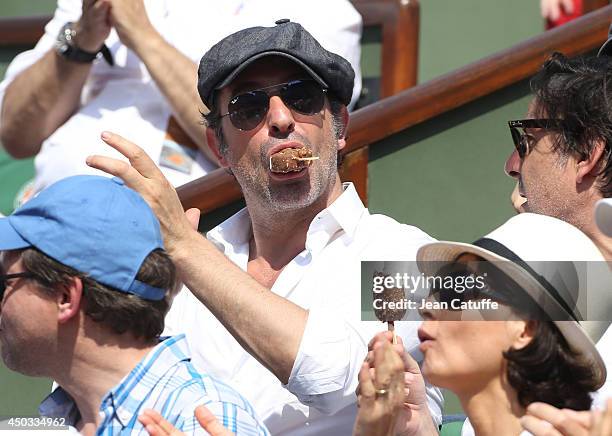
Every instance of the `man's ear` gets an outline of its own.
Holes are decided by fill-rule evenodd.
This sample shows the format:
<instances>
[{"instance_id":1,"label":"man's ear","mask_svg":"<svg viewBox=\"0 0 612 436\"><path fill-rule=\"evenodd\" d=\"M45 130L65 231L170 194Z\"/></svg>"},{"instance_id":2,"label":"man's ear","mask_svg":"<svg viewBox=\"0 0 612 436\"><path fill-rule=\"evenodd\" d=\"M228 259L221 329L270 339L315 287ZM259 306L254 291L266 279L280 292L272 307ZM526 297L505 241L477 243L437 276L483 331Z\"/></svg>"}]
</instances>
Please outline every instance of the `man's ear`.
<instances>
[{"instance_id":1,"label":"man's ear","mask_svg":"<svg viewBox=\"0 0 612 436\"><path fill-rule=\"evenodd\" d=\"M513 325L515 335L514 336L512 347L515 349L521 349L528 345L533 339L535 335L536 330L538 321L532 320L527 321L521 320L517 320L513 321L510 321Z\"/></svg>"},{"instance_id":2,"label":"man's ear","mask_svg":"<svg viewBox=\"0 0 612 436\"><path fill-rule=\"evenodd\" d=\"M58 310L58 322L62 324L66 323L73 319L77 316L80 310L83 293L83 284L80 278L76 277L72 277L68 283L59 285L56 290L56 299Z\"/></svg>"},{"instance_id":3,"label":"man's ear","mask_svg":"<svg viewBox=\"0 0 612 436\"><path fill-rule=\"evenodd\" d=\"M339 133L338 144L338 150L342 150L346 145L348 127L349 119L349 115L347 107L343 105L340 114L342 122L342 129Z\"/></svg>"},{"instance_id":4,"label":"man's ear","mask_svg":"<svg viewBox=\"0 0 612 436\"><path fill-rule=\"evenodd\" d=\"M605 145L602 141L598 140L586 159L578 161L576 168L576 183L579 184L588 176L595 178L600 170L600 162L605 151Z\"/></svg>"},{"instance_id":5,"label":"man's ear","mask_svg":"<svg viewBox=\"0 0 612 436\"><path fill-rule=\"evenodd\" d=\"M225 167L229 166L223 154L220 153L219 148L219 140L214 129L207 127L206 130L206 137L208 146L219 162L220 166Z\"/></svg>"}]
</instances>

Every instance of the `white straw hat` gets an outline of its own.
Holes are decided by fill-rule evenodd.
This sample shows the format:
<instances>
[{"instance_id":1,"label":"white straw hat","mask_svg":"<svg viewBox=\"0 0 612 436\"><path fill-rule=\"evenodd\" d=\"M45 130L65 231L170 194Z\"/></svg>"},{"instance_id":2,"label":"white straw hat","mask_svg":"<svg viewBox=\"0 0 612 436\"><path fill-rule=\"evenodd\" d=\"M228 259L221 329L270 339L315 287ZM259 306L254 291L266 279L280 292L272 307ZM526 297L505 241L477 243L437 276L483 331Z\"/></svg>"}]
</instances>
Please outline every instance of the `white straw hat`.
<instances>
[{"instance_id":1,"label":"white straw hat","mask_svg":"<svg viewBox=\"0 0 612 436\"><path fill-rule=\"evenodd\" d=\"M604 261L601 253L591 240L577 228L563 221L547 216L530 213L524 213L515 216L493 231L473 244L445 241L435 242L422 246L417 253L418 268L426 275L435 275L441 266L454 262L460 255L468 253L479 256L492 263L520 286L554 322L571 347L591 361L595 369L599 387L605 382L606 370L603 360L589 336L577 321L580 316L575 311L576 291L580 285L577 281L575 262L592 261Z\"/></svg>"}]
</instances>

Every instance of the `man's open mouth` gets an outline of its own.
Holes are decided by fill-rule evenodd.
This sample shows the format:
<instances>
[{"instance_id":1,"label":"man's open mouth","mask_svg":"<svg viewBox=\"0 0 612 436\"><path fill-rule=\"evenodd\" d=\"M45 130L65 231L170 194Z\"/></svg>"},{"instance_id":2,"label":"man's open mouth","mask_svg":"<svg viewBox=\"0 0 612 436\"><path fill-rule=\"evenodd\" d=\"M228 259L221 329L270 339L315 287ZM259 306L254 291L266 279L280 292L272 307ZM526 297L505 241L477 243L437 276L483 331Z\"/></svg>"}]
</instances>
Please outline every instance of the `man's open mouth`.
<instances>
[{"instance_id":1,"label":"man's open mouth","mask_svg":"<svg viewBox=\"0 0 612 436\"><path fill-rule=\"evenodd\" d=\"M289 148L285 148L271 155L269 159L269 168L272 173L284 174L294 172L300 172L312 164L311 162L320 158L317 156L313 156L312 150L307 147L296 148L290 147Z\"/></svg>"}]
</instances>

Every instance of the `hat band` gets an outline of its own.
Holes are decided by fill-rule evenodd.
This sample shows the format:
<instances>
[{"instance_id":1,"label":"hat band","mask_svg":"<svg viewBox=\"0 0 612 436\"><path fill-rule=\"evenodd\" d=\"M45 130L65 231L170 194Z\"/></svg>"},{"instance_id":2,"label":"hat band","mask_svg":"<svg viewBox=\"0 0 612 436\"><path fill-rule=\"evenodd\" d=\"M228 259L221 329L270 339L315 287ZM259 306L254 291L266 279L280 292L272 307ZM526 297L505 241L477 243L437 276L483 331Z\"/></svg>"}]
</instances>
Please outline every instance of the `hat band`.
<instances>
[{"instance_id":1,"label":"hat band","mask_svg":"<svg viewBox=\"0 0 612 436\"><path fill-rule=\"evenodd\" d=\"M151 286L137 280L135 280L128 289L127 292L137 295L144 299L158 301L163 299L166 293L167 292L163 289Z\"/></svg>"},{"instance_id":2,"label":"hat band","mask_svg":"<svg viewBox=\"0 0 612 436\"><path fill-rule=\"evenodd\" d=\"M570 315L573 320L578 322L578 317L575 312L560 295L558 290L544 277L539 274L526 262L504 245L495 240L487 238L481 238L472 244L492 252L509 260L520 266L532 276L537 281L542 285L562 308Z\"/></svg>"}]
</instances>

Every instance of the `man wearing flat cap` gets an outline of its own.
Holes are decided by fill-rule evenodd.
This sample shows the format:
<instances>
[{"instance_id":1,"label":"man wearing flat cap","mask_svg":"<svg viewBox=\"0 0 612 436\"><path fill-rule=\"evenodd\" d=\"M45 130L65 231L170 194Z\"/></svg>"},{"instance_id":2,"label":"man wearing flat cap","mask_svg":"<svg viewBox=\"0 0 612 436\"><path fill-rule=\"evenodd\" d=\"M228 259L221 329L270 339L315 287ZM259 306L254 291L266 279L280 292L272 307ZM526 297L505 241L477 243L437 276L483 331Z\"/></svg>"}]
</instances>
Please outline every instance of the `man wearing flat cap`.
<instances>
[{"instance_id":1,"label":"man wearing flat cap","mask_svg":"<svg viewBox=\"0 0 612 436\"><path fill-rule=\"evenodd\" d=\"M158 220L142 198L119 179L96 176L72 176L51 185L8 217L0 219L0 342L2 359L8 368L26 375L53 378L60 386L40 404L39 413L59 426L71 426L84 435L137 435L146 431L137 417L146 409L156 409L170 422L188 435L206 435L193 414L197 406L204 405L232 432L239 435L269 435L249 403L230 387L195 369L191 361L189 348L184 335L160 338L170 301L176 287L175 268L164 250Z\"/></svg>"},{"instance_id":2,"label":"man wearing flat cap","mask_svg":"<svg viewBox=\"0 0 612 436\"><path fill-rule=\"evenodd\" d=\"M168 252L190 292L182 292L175 300L166 323L176 331L186 332L198 363L240 390L253 404L272 434L327 435L350 434L355 420L357 375L367 352L367 342L382 328L380 323L360 321L360 260L414 260L418 248L433 239L417 228L400 224L384 215L371 215L361 202L352 183L341 183L337 168L337 153L346 145L347 109L355 76L348 61L326 50L300 25L285 19L276 21L276 26L244 29L220 41L203 56L199 68L198 92L211 113L206 116L208 141L223 166L232 172L242 188L247 207L202 237L194 229L200 211L190 210L184 213L175 192L137 146L112 133L103 132L102 139L130 159L131 167L110 158L95 156L88 158L89 165L120 177L145 197L160 219ZM429 387L426 396L417 392L407 398L412 413L426 415L431 426L440 422L441 394ZM415 323L399 323L397 330L406 348L420 358ZM378 387L384 396L384 386Z\"/></svg>"}]
</instances>

